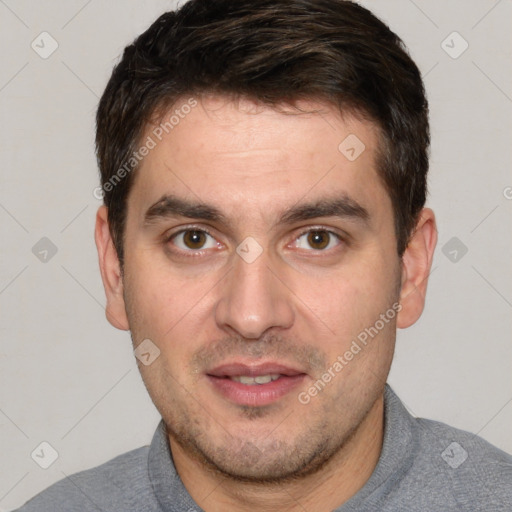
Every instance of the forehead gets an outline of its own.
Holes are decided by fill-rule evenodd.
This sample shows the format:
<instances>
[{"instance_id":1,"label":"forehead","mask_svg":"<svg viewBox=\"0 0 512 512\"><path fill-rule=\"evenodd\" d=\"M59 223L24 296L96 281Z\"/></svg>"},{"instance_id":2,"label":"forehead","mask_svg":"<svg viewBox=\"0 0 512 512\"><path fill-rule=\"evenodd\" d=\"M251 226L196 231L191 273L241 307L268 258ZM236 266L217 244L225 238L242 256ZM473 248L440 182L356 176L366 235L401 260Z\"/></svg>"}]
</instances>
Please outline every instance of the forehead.
<instances>
[{"instance_id":1,"label":"forehead","mask_svg":"<svg viewBox=\"0 0 512 512\"><path fill-rule=\"evenodd\" d=\"M302 111L290 107L274 108L245 99L235 102L223 97L203 97L192 102L187 98L180 100L156 123L147 127L142 142L151 141L152 148L142 161L136 174L129 201L140 206L140 210L148 208L165 194L187 198L213 205L227 216L241 217L258 212L260 216L278 215L284 209L303 199L309 202L338 194L351 197L375 209L389 207L389 200L376 171L375 157L379 140L379 129L372 123L347 114L342 116L335 108L322 103L304 102L297 105Z\"/></svg>"}]
</instances>

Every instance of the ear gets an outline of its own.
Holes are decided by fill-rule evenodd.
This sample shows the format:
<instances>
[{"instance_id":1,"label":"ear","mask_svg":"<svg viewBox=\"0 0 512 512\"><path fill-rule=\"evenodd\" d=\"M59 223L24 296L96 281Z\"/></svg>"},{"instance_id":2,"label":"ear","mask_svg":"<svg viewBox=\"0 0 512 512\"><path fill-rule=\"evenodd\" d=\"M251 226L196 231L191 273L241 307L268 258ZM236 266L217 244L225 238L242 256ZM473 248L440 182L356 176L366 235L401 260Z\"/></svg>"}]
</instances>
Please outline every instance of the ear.
<instances>
[{"instance_id":1,"label":"ear","mask_svg":"<svg viewBox=\"0 0 512 512\"><path fill-rule=\"evenodd\" d=\"M107 320L115 327L122 330L129 330L129 325L126 313L123 291L123 283L119 260L111 236L108 221L108 210L105 206L101 206L98 210L96 217L95 234L95 240L99 258L100 271L107 299L106 312Z\"/></svg>"},{"instance_id":2,"label":"ear","mask_svg":"<svg viewBox=\"0 0 512 512\"><path fill-rule=\"evenodd\" d=\"M402 308L397 317L397 328L407 328L416 322L422 314L424 307L427 284L437 240L437 233L435 216L432 210L425 207L420 213L414 232L402 257L402 279L400 301Z\"/></svg>"}]
</instances>

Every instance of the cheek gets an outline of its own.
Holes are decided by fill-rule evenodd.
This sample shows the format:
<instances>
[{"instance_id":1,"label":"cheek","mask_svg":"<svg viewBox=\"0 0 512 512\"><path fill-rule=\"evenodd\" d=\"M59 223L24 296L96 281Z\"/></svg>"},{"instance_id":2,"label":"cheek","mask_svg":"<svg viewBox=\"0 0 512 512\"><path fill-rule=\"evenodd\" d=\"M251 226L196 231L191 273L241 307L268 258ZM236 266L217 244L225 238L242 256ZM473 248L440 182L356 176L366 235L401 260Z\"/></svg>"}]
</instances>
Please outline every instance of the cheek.
<instances>
[{"instance_id":1,"label":"cheek","mask_svg":"<svg viewBox=\"0 0 512 512\"><path fill-rule=\"evenodd\" d=\"M130 321L130 326L135 344L146 338L151 339L159 348L169 363L182 359L197 347L204 335L208 320L212 314L212 293L204 293L213 287L208 279L196 279L184 278L178 271L170 272L169 267L140 257L127 261L126 284L127 310Z\"/></svg>"},{"instance_id":2,"label":"cheek","mask_svg":"<svg viewBox=\"0 0 512 512\"><path fill-rule=\"evenodd\" d=\"M161 269L150 261L145 259L140 254L126 261L125 267L125 293L127 300L127 312L130 319L132 334L136 333L138 337L142 336L152 339L161 339L172 326L175 318L181 313L180 306L184 302L175 300L176 295L183 297L183 292L178 293L179 283L174 280L166 278Z\"/></svg>"},{"instance_id":3,"label":"cheek","mask_svg":"<svg viewBox=\"0 0 512 512\"><path fill-rule=\"evenodd\" d=\"M393 271L389 269L385 272L385 267L379 260L340 268L337 272L332 272L326 275L313 278L305 276L296 277L294 289L298 298L297 305L302 311L302 316L307 318L315 324L322 323L329 328L330 335L342 340L373 323L377 318L391 306L390 300L394 289Z\"/></svg>"}]
</instances>

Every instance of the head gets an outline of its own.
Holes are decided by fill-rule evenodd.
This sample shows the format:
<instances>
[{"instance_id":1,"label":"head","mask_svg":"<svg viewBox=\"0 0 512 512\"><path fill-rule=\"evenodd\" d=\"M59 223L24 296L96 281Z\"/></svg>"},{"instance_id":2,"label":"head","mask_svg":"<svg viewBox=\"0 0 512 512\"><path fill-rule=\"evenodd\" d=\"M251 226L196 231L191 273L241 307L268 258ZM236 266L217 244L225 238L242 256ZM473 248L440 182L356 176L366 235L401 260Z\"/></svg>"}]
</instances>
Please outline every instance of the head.
<instances>
[{"instance_id":1,"label":"head","mask_svg":"<svg viewBox=\"0 0 512 512\"><path fill-rule=\"evenodd\" d=\"M355 3L336 0L189 1L176 12L165 13L125 51L102 96L97 115L97 150L105 202L98 212L96 238L107 299L107 316L115 327L130 330L135 347L147 339L159 357L140 367L144 382L170 433L171 442L197 460L233 478L268 481L294 477L317 470L347 443L379 401L391 364L397 327L408 327L420 316L436 237L433 213L425 208L429 136L427 104L420 74L398 37L368 11ZM279 379L271 383L249 385L241 376Z\"/></svg>"}]
</instances>

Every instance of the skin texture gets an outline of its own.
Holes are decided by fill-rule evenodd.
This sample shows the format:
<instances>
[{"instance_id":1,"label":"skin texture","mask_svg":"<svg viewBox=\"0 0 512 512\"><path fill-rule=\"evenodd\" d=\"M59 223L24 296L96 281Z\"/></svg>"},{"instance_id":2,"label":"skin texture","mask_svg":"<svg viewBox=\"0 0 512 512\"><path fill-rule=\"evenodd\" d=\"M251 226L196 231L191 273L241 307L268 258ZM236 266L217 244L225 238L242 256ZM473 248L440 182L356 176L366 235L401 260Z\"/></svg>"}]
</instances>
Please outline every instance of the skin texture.
<instances>
[{"instance_id":1,"label":"skin texture","mask_svg":"<svg viewBox=\"0 0 512 512\"><path fill-rule=\"evenodd\" d=\"M421 316L436 237L433 211L424 208L403 259L397 256L391 201L377 174L374 162L379 133L373 123L337 113L331 106L310 102L299 105L312 113L300 113L287 106L288 114L244 99L236 103L224 97L198 97L198 104L144 157L129 196L125 240L125 267L122 275L109 232L105 206L97 211L96 237L101 271L107 297L107 318L116 328L130 330L134 346L149 338L160 349L160 355L150 366L139 365L146 387L167 426L174 463L191 496L205 511L286 510L328 511L341 505L357 492L369 478L380 456L383 430L383 393L394 350L396 329L410 326ZM223 396L212 385L206 373L219 364L236 361L251 365L277 361L306 374L298 387L267 406L239 405ZM349 349L354 339L396 304L401 311L384 325L372 339L305 405L298 400ZM368 219L329 215L283 223L281 218L291 207L348 197L368 211ZM210 220L171 216L145 219L146 212L166 194L187 202L213 205L224 217ZM365 144L365 151L352 162L337 147L351 133ZM250 236L263 251L249 264L235 249ZM202 250L186 244L188 238L178 234L183 229L207 230ZM328 242L323 249L307 240ZM312 240L311 231L321 238Z\"/></svg>"}]
</instances>

